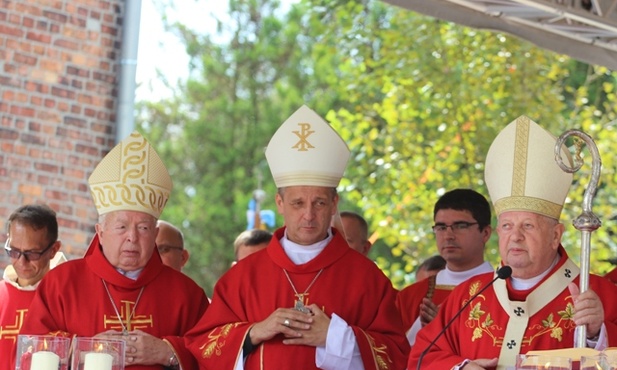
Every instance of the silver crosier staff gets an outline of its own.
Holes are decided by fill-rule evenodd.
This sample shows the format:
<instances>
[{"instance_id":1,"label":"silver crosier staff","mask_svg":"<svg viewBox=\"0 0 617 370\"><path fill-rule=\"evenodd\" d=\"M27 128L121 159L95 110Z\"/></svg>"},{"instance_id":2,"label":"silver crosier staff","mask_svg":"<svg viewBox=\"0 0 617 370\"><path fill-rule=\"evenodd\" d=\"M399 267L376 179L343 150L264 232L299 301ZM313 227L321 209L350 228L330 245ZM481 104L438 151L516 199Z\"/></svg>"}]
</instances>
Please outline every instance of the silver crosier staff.
<instances>
[{"instance_id":1,"label":"silver crosier staff","mask_svg":"<svg viewBox=\"0 0 617 370\"><path fill-rule=\"evenodd\" d=\"M568 137L575 136L585 142L591 154L592 160L592 173L590 181L585 191L582 206L582 212L573 222L573 226L581 232L580 278L580 292L588 291L589 283L590 259L590 251L591 247L590 242L591 233L601 226L601 221L592 211L592 201L595 196L600 177L602 163L600 155L596 145L592 138L585 133L579 130L568 130L559 137L554 148L555 160L562 170L569 173L573 173L579 170L582 166L584 161L581 157L582 144L579 140L576 144L576 152L574 158L574 167L564 164L561 154L561 149ZM586 327L582 326L578 328L575 340L575 347L580 348L586 347Z\"/></svg>"}]
</instances>

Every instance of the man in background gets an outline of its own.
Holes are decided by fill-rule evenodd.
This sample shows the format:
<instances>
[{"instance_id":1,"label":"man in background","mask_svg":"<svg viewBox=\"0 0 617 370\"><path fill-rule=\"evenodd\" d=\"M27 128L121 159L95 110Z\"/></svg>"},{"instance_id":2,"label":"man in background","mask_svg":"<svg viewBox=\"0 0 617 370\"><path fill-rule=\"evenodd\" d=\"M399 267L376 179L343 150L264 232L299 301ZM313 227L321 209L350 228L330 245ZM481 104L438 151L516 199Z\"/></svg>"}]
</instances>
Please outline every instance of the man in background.
<instances>
[{"instance_id":1,"label":"man in background","mask_svg":"<svg viewBox=\"0 0 617 370\"><path fill-rule=\"evenodd\" d=\"M58 239L58 225L55 212L48 205L38 204L21 206L9 216L7 227L8 236L5 245L5 251L10 258L11 263L5 270L3 279L0 283L0 355L0 369L15 370L16 343L18 334L40 281L54 265L65 260L63 254L58 252L62 244Z\"/></svg>"},{"instance_id":2,"label":"man in background","mask_svg":"<svg viewBox=\"0 0 617 370\"><path fill-rule=\"evenodd\" d=\"M157 220L157 226L159 230L156 239L156 243L159 253L164 264L173 268L178 271L182 271L189 258L189 253L184 246L184 239L181 230L169 222L162 220Z\"/></svg>"},{"instance_id":3,"label":"man in background","mask_svg":"<svg viewBox=\"0 0 617 370\"><path fill-rule=\"evenodd\" d=\"M367 257L372 245L368 238L368 225L366 220L358 213L350 211L343 211L338 215L341 217L333 216L332 226L340 230L343 234L349 246Z\"/></svg>"},{"instance_id":4,"label":"man in background","mask_svg":"<svg viewBox=\"0 0 617 370\"><path fill-rule=\"evenodd\" d=\"M446 260L446 267L435 275L411 285L400 291L397 297L397 306L402 316L407 338L410 344L414 345L417 332L434 318L437 313L439 306L456 286L473 276L482 273L494 271L492 266L484 260L485 245L492 233L490 205L484 196L471 189L455 189L444 194L436 203L434 207L434 224L433 229L439 254Z\"/></svg>"},{"instance_id":5,"label":"man in background","mask_svg":"<svg viewBox=\"0 0 617 370\"><path fill-rule=\"evenodd\" d=\"M272 233L270 231L261 229L253 229L249 230L246 230L238 235L234 242L235 261L237 262L258 251L266 248L272 237Z\"/></svg>"},{"instance_id":6,"label":"man in background","mask_svg":"<svg viewBox=\"0 0 617 370\"><path fill-rule=\"evenodd\" d=\"M417 268L415 277L417 282L428 278L435 275L446 267L446 260L440 255L435 255L428 258L421 263Z\"/></svg>"}]
</instances>

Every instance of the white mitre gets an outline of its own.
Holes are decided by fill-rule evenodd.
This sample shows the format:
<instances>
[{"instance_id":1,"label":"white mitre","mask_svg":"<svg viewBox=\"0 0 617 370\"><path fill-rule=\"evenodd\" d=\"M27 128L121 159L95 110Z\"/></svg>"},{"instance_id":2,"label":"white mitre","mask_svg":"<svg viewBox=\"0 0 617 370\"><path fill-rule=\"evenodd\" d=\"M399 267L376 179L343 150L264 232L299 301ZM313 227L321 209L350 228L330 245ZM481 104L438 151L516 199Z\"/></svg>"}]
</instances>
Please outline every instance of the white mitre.
<instances>
[{"instance_id":1,"label":"white mitre","mask_svg":"<svg viewBox=\"0 0 617 370\"><path fill-rule=\"evenodd\" d=\"M557 141L556 137L525 116L521 116L509 124L500 132L491 145L486 158L485 169L485 181L497 216L506 211L527 211L547 216L559 220L562 209L573 179L572 174L563 171L555 161L554 149ZM572 162L571 156L568 150L562 145L561 154L563 162L571 166Z\"/></svg>"},{"instance_id":2,"label":"white mitre","mask_svg":"<svg viewBox=\"0 0 617 370\"><path fill-rule=\"evenodd\" d=\"M350 152L346 144L336 131L323 119L307 106L303 105L282 124L272 137L266 149L266 157L277 188L293 186L306 186L337 187L341 179L350 156Z\"/></svg>"}]
</instances>

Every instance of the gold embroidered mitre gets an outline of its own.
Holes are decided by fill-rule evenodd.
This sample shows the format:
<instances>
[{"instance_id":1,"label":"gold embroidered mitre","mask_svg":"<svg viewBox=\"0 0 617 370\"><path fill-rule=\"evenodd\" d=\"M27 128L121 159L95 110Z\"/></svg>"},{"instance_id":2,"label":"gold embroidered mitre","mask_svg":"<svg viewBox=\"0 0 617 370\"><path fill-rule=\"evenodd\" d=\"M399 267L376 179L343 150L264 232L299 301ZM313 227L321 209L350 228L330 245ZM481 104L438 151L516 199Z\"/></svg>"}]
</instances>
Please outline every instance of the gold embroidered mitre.
<instances>
[{"instance_id":1,"label":"gold embroidered mitre","mask_svg":"<svg viewBox=\"0 0 617 370\"><path fill-rule=\"evenodd\" d=\"M558 139L529 118L525 116L520 116L501 131L490 146L486 159L485 168L485 181L497 215L507 211L527 211L547 216L559 220L560 215L573 178L572 174L564 172L555 161L554 148ZM563 146L561 150L561 156L564 163L571 165L572 161L569 151Z\"/></svg>"},{"instance_id":2,"label":"gold embroidered mitre","mask_svg":"<svg viewBox=\"0 0 617 370\"><path fill-rule=\"evenodd\" d=\"M140 211L151 215L158 219L169 197L173 184L166 168L157 153L141 134L135 130L131 135L114 147L99 163L88 180L92 196L99 215L114 211Z\"/></svg>"},{"instance_id":3,"label":"gold embroidered mitre","mask_svg":"<svg viewBox=\"0 0 617 370\"><path fill-rule=\"evenodd\" d=\"M346 144L336 131L323 119L307 106L303 105L282 124L271 139L266 150L266 157L277 188L292 186L306 186L337 187L341 179L350 156L350 152Z\"/></svg>"}]
</instances>

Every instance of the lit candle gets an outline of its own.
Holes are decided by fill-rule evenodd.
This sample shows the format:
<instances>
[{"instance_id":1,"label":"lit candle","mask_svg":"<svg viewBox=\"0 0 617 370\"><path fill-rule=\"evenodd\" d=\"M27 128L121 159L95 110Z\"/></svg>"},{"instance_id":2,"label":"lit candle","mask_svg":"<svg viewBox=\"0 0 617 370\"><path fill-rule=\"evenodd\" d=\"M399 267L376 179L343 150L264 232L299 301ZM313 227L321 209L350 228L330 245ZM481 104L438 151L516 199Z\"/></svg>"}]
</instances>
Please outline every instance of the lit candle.
<instances>
[{"instance_id":1,"label":"lit candle","mask_svg":"<svg viewBox=\"0 0 617 370\"><path fill-rule=\"evenodd\" d=\"M106 353L88 352L85 356L84 366L83 370L112 370L113 358L110 354Z\"/></svg>"},{"instance_id":2,"label":"lit candle","mask_svg":"<svg viewBox=\"0 0 617 370\"><path fill-rule=\"evenodd\" d=\"M44 370L58 370L59 366L59 362L60 360L59 356L52 352L46 351L39 351L32 354L31 365L31 369Z\"/></svg>"}]
</instances>

